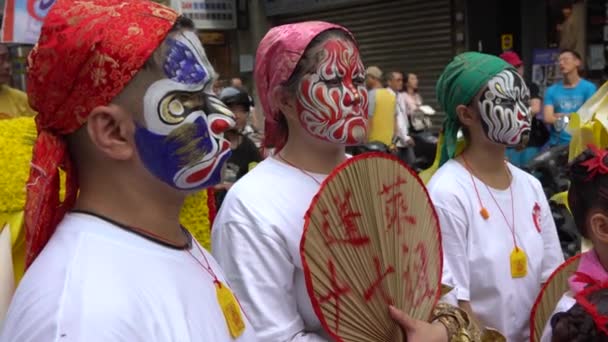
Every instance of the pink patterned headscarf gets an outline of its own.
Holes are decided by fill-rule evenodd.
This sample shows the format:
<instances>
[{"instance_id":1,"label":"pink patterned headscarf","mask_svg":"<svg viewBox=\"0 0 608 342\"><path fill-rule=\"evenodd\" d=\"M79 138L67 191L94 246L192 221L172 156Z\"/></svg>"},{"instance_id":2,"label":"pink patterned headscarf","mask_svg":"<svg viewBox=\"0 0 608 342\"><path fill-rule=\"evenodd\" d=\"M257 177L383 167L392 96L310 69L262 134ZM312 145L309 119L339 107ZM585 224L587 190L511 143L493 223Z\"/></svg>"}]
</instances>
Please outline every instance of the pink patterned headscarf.
<instances>
[{"instance_id":1,"label":"pink patterned headscarf","mask_svg":"<svg viewBox=\"0 0 608 342\"><path fill-rule=\"evenodd\" d=\"M254 75L259 96L265 115L265 146L274 146L277 152L282 149L287 139L287 132L279 128L280 113L278 106L276 93L291 76L311 41L320 34L328 30L337 29L352 35L347 29L339 25L320 21L311 21L274 27L267 33L260 43L257 51Z\"/></svg>"}]
</instances>

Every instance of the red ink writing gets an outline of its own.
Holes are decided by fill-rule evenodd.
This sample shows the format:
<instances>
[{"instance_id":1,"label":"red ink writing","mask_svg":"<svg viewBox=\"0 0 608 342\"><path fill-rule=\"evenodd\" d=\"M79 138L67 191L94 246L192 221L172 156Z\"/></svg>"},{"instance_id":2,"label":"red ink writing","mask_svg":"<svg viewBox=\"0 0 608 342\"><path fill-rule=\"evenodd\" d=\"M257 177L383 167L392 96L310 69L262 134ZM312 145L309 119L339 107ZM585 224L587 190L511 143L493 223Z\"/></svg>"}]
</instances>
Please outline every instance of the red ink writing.
<instances>
[{"instance_id":1,"label":"red ink writing","mask_svg":"<svg viewBox=\"0 0 608 342\"><path fill-rule=\"evenodd\" d=\"M409 261L403 273L403 277L405 284L405 291L406 301L414 306L419 306L428 298L433 298L435 292L432 287L428 275L428 265L426 248L424 244L421 242L416 245L414 256L409 254L410 250L406 244L402 245L402 251L406 260L412 257L416 258L417 264L414 265L414 269L418 272L413 280L410 268Z\"/></svg>"},{"instance_id":2,"label":"red ink writing","mask_svg":"<svg viewBox=\"0 0 608 342\"><path fill-rule=\"evenodd\" d=\"M338 202L339 213L342 227L344 228L345 238L338 238L330 233L331 225L327 219L328 211L326 210L322 211L322 213L325 218L322 228L323 234L325 238L325 241L328 246L334 244L348 244L358 246L367 245L370 241L370 237L362 235L358 228L356 220L361 217L361 213L353 210L350 204L352 193L348 191L345 192L343 201L336 197L335 201Z\"/></svg>"},{"instance_id":3,"label":"red ink writing","mask_svg":"<svg viewBox=\"0 0 608 342\"><path fill-rule=\"evenodd\" d=\"M364 295L365 300L367 301L371 300L376 291L379 290L382 297L385 302L389 305L393 305L394 303L393 299L386 292L382 285L385 278L390 274L395 272L394 267L390 266L384 271L382 271L380 260L376 257L374 257L374 265L376 270L377 278L365 292Z\"/></svg>"},{"instance_id":4,"label":"red ink writing","mask_svg":"<svg viewBox=\"0 0 608 342\"><path fill-rule=\"evenodd\" d=\"M402 192L400 191L399 187L407 183L405 179L398 177L396 183L389 185L383 185L379 195L384 196L385 198L385 215L387 222L387 231L390 231L396 224L398 231L396 232L400 235L402 231L401 226L401 222L404 221L412 225L416 225L416 216L408 215L409 207Z\"/></svg>"},{"instance_id":5,"label":"red ink writing","mask_svg":"<svg viewBox=\"0 0 608 342\"><path fill-rule=\"evenodd\" d=\"M426 247L421 241L416 247L416 252L418 255L420 261L418 277L418 287L422 289L421 295L414 305L418 306L423 303L425 298L433 298L434 292L431 286L430 281L428 275L428 265Z\"/></svg>"},{"instance_id":6,"label":"red ink writing","mask_svg":"<svg viewBox=\"0 0 608 342\"><path fill-rule=\"evenodd\" d=\"M348 285L340 285L338 281L335 266L332 260L328 260L328 267L331 277L330 281L331 285L331 289L328 294L319 298L320 305L332 300L334 301L335 313L335 333L338 333L341 313L340 308L340 297L349 293L351 289Z\"/></svg>"}]
</instances>

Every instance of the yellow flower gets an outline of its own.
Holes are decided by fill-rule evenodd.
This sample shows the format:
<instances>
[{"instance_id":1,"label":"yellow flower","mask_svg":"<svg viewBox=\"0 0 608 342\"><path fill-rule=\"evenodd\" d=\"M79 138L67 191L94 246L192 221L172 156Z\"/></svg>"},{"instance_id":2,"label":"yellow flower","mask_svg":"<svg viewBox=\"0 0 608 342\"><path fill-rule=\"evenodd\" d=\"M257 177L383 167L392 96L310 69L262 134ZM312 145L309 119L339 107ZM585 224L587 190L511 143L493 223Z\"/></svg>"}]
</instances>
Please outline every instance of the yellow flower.
<instances>
[{"instance_id":1,"label":"yellow flower","mask_svg":"<svg viewBox=\"0 0 608 342\"><path fill-rule=\"evenodd\" d=\"M36 128L33 118L27 117L19 117L19 118L0 120L0 172L2 173L0 177L0 213L11 213L24 210L25 202L26 184L29 174L32 151L33 146L36 135Z\"/></svg>"},{"instance_id":2,"label":"yellow flower","mask_svg":"<svg viewBox=\"0 0 608 342\"><path fill-rule=\"evenodd\" d=\"M183 226L187 228L201 245L205 248L209 250L210 246L210 232L209 209L207 202L207 191L204 190L187 197L180 215L180 221Z\"/></svg>"}]
</instances>

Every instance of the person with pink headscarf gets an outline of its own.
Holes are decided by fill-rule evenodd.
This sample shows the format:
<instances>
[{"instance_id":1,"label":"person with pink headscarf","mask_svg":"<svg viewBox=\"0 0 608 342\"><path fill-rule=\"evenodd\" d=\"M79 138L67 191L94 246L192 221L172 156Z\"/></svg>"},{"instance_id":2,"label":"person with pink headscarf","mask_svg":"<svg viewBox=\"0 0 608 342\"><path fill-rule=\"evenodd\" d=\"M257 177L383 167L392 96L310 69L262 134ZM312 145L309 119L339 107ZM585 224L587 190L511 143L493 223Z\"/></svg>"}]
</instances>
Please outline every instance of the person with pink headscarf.
<instances>
[{"instance_id":1,"label":"person with pink headscarf","mask_svg":"<svg viewBox=\"0 0 608 342\"><path fill-rule=\"evenodd\" d=\"M266 146L275 148L275 154L265 160L236 183L228 193L215 221L212 232L212 248L214 256L221 265L261 341L323 342L331 341L314 312L306 289L304 273L300 255L300 241L303 233L305 213L323 181L330 172L347 158L344 147L365 142L367 134L367 118L368 96L365 86L365 69L359 55L358 47L351 33L341 26L323 22L306 22L275 27L260 42L256 57L255 78L261 103L266 116ZM391 314L408 334L408 341L448 341L448 336L456 336L455 331L467 325L452 318L458 315L453 309L444 310L446 319L434 324L413 320L401 312L391 309Z\"/></svg>"}]
</instances>

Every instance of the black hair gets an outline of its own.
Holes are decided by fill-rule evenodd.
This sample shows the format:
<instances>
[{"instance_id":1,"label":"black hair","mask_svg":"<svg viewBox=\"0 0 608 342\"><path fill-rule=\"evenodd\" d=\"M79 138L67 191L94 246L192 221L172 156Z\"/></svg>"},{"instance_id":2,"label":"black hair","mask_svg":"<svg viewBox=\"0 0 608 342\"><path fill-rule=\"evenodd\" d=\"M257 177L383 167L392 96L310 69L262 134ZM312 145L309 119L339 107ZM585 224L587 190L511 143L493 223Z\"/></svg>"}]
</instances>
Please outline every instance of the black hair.
<instances>
[{"instance_id":1,"label":"black hair","mask_svg":"<svg viewBox=\"0 0 608 342\"><path fill-rule=\"evenodd\" d=\"M576 51L571 49L561 49L559 55L561 56L562 54L569 53L573 55L573 56L579 60L582 60L582 58L580 54Z\"/></svg>"},{"instance_id":2,"label":"black hair","mask_svg":"<svg viewBox=\"0 0 608 342\"><path fill-rule=\"evenodd\" d=\"M404 90L407 90L407 85L409 81L409 76L412 75L416 75L416 73L412 72L401 72L404 78ZM418 93L418 88L414 89L415 92Z\"/></svg>"},{"instance_id":3,"label":"black hair","mask_svg":"<svg viewBox=\"0 0 608 342\"><path fill-rule=\"evenodd\" d=\"M590 313L586 311L584 307L577 303L570 309L566 312L561 312L556 314L552 317L550 322L552 330L552 342L608 342L608 337L605 333L598 329L594 320ZM608 289L600 289L587 295L587 300L596 307L599 315L608 315Z\"/></svg>"},{"instance_id":4,"label":"black hair","mask_svg":"<svg viewBox=\"0 0 608 342\"><path fill-rule=\"evenodd\" d=\"M386 82L391 81L395 78L395 75L400 74L404 77L403 81L406 82L405 75L405 74L400 71L394 70L389 72L386 75Z\"/></svg>"},{"instance_id":5,"label":"black hair","mask_svg":"<svg viewBox=\"0 0 608 342\"><path fill-rule=\"evenodd\" d=\"M605 210L608 214L608 174L603 174L599 172L592 177L588 167L582 164L597 157L593 150L588 149L572 161L569 168L570 188L568 194L568 202L577 227L583 237L590 238L586 228L587 217L590 210L595 208ZM608 156L599 161L608 167Z\"/></svg>"}]
</instances>

